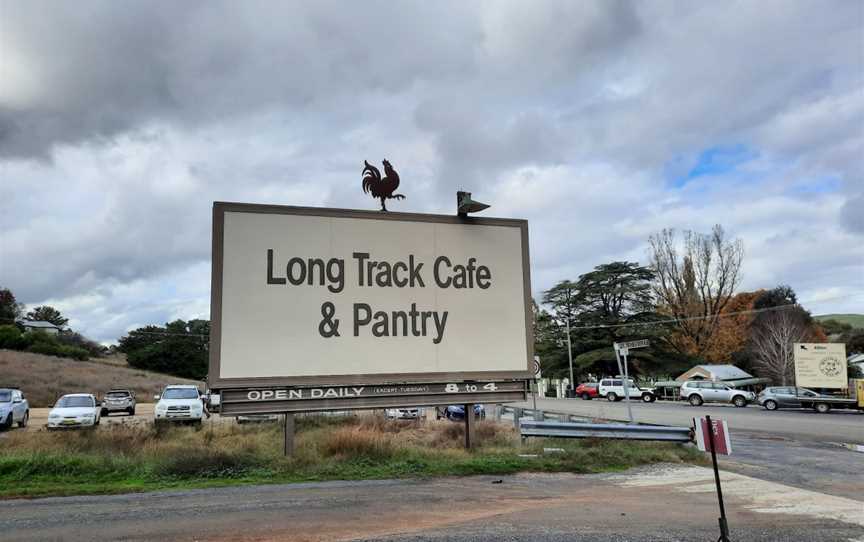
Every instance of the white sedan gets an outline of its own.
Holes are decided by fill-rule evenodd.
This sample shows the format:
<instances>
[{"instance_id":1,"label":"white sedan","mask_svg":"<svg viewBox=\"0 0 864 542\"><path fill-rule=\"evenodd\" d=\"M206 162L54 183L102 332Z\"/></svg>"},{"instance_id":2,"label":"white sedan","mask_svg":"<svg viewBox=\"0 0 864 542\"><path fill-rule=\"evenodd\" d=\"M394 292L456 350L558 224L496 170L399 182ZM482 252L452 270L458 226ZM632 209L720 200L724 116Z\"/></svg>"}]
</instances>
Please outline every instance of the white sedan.
<instances>
[{"instance_id":1,"label":"white sedan","mask_svg":"<svg viewBox=\"0 0 864 542\"><path fill-rule=\"evenodd\" d=\"M100 424L100 406L93 394L69 394L61 397L49 413L47 426L48 430L65 428L92 427Z\"/></svg>"}]
</instances>

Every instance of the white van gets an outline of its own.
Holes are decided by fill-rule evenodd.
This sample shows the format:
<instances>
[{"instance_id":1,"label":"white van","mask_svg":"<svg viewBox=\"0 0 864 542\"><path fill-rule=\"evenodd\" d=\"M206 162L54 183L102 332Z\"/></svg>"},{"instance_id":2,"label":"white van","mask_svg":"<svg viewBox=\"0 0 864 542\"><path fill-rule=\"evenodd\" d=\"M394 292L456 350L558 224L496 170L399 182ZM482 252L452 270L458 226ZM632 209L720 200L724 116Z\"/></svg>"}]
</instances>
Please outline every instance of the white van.
<instances>
[{"instance_id":1,"label":"white van","mask_svg":"<svg viewBox=\"0 0 864 542\"><path fill-rule=\"evenodd\" d=\"M602 379L599 384L598 391L598 395L606 398L609 402L619 401L625 398L624 380L620 378ZM632 379L628 379L628 391L630 399L636 399L646 403L650 403L655 401L656 397L653 390L639 388Z\"/></svg>"}]
</instances>

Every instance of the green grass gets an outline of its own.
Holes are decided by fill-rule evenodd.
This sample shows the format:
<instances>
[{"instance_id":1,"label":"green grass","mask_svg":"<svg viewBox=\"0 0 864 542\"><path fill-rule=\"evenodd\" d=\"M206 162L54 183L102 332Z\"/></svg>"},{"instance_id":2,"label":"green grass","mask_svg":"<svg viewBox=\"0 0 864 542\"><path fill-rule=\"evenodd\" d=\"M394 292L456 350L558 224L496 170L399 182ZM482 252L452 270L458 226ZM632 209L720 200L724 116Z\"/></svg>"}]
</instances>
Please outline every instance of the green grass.
<instances>
[{"instance_id":1,"label":"green grass","mask_svg":"<svg viewBox=\"0 0 864 542\"><path fill-rule=\"evenodd\" d=\"M813 317L818 321L822 322L828 320L833 320L842 323L848 324L855 328L864 329L864 315L860 314L827 314L825 315L820 315Z\"/></svg>"},{"instance_id":2,"label":"green grass","mask_svg":"<svg viewBox=\"0 0 864 542\"><path fill-rule=\"evenodd\" d=\"M703 459L690 448L666 443L644 443L589 440L582 441L534 439L523 446L512 427L489 422L478 424L479 447L469 452L461 448L462 426L446 422L404 423L369 417L300 419L294 457L281 457L281 430L274 426L216 426L200 430L184 427L158 432L151 428L105 427L98 431L60 434L14 432L7 435L0 453L0 498L11 498L129 492L176 488L211 487L246 484L448 476L452 475L509 474L523 471L588 473L614 471L656 462L698 462ZM562 448L564 453L544 453L544 447Z\"/></svg>"}]
</instances>

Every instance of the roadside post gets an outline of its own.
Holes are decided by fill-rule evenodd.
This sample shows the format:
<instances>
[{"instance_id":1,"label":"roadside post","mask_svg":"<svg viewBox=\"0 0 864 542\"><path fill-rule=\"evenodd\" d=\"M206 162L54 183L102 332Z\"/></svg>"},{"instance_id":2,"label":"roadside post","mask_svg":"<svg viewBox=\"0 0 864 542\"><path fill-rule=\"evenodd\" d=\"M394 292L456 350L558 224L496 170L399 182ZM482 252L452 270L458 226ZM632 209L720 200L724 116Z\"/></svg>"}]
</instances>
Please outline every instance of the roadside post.
<instances>
[{"instance_id":1,"label":"roadside post","mask_svg":"<svg viewBox=\"0 0 864 542\"><path fill-rule=\"evenodd\" d=\"M710 451L711 455L720 511L719 525L721 534L717 542L730 542L728 526L723 499L716 454L731 455L731 442L726 422L722 420L711 420L711 417L706 415L705 418L694 418L694 424L697 447L701 451Z\"/></svg>"},{"instance_id":2,"label":"roadside post","mask_svg":"<svg viewBox=\"0 0 864 542\"><path fill-rule=\"evenodd\" d=\"M631 341L624 343L613 343L613 347L615 351L619 368L619 372L623 374L623 383L625 399L628 415L629 423L634 423L634 419L630 402L629 385L629 374L627 361L627 357L630 348L640 348L647 347L650 342L646 339ZM622 369L622 362L619 355L623 358L623 372Z\"/></svg>"}]
</instances>

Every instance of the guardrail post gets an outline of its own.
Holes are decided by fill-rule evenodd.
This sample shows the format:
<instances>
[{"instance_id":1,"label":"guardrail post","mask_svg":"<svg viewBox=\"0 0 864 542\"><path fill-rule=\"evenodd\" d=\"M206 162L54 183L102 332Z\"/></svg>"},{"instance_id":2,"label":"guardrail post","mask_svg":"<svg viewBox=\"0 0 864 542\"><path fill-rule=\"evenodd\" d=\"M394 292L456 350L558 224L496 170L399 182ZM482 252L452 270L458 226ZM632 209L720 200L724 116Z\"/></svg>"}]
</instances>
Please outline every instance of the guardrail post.
<instances>
[{"instance_id":1,"label":"guardrail post","mask_svg":"<svg viewBox=\"0 0 864 542\"><path fill-rule=\"evenodd\" d=\"M494 408L494 419L496 422L500 422L502 416L503 406L499 404L496 404Z\"/></svg>"},{"instance_id":2,"label":"guardrail post","mask_svg":"<svg viewBox=\"0 0 864 542\"><path fill-rule=\"evenodd\" d=\"M518 431L520 428L520 419L522 416L522 409L517 407L512 408L513 414L514 426Z\"/></svg>"}]
</instances>

